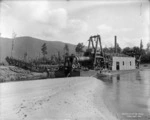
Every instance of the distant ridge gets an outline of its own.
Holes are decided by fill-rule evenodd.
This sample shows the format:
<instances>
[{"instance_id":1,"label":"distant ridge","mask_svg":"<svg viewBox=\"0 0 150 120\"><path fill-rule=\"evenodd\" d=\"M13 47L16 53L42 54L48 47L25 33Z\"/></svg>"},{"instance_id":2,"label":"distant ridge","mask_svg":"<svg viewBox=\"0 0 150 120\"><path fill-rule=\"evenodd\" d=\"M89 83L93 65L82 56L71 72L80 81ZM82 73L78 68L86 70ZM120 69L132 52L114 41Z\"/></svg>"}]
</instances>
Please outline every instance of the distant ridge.
<instances>
[{"instance_id":1,"label":"distant ridge","mask_svg":"<svg viewBox=\"0 0 150 120\"><path fill-rule=\"evenodd\" d=\"M43 40L36 38L35 38L28 36L23 36L21 37L16 37L15 40L14 44L13 57L20 59L23 59L25 51L26 53L27 51L28 57L29 59L34 58L41 57L42 55L41 51L41 47L45 42L47 45L47 50L48 52L47 57L49 57L54 54L57 55L59 51L62 56L64 53L64 48L65 44L68 44L69 48L69 52L75 54L75 47L77 46L69 43L64 43L60 41L49 41ZM0 56L2 61L4 61L6 57L7 56L11 56L12 42L13 39L9 38L5 38L1 37L0 40L1 38Z\"/></svg>"}]
</instances>

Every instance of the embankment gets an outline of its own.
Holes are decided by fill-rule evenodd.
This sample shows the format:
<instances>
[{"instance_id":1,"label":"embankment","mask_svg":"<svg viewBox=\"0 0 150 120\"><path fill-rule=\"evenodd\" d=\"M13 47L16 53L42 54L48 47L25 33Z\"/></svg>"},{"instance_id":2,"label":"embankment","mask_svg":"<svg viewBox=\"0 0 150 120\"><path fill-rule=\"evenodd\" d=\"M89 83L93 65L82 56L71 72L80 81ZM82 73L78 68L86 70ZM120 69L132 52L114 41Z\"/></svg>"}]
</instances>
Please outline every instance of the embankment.
<instances>
[{"instance_id":1,"label":"embankment","mask_svg":"<svg viewBox=\"0 0 150 120\"><path fill-rule=\"evenodd\" d=\"M104 86L102 82L99 80L95 78L91 77L76 77L72 78L64 78L56 79L42 80L30 81L14 82L2 84L0 84L0 96L1 94L0 103L1 108L0 110L1 116L0 114L0 119L5 120L117 120L107 108L104 103L102 96ZM98 102L95 102L95 99L98 99Z\"/></svg>"},{"instance_id":2,"label":"embankment","mask_svg":"<svg viewBox=\"0 0 150 120\"><path fill-rule=\"evenodd\" d=\"M0 82L8 82L13 81L28 80L32 80L46 78L47 76L47 74L45 73L40 73L30 72L29 70L25 70L14 66L0 66Z\"/></svg>"}]
</instances>

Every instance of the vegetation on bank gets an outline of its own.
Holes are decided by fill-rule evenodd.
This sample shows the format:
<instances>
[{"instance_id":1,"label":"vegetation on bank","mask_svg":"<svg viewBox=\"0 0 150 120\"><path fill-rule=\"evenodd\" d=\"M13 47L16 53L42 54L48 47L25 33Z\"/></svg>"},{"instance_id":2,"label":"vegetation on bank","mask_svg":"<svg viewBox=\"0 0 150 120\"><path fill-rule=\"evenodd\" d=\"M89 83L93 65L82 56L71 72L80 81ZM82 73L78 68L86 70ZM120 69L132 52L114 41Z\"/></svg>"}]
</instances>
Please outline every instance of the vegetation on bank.
<instances>
[{"instance_id":1,"label":"vegetation on bank","mask_svg":"<svg viewBox=\"0 0 150 120\"><path fill-rule=\"evenodd\" d=\"M48 51L49 46L47 42L43 43L42 43L40 47L42 48L38 48L40 52L39 53L40 55L38 56L37 54L37 57L35 56L32 58L30 54L27 50L23 52L21 56L20 54L21 61L22 60L26 62L37 64L46 64L54 65L63 64L65 56L67 55L71 55L73 53L72 49L69 45L68 43L64 44L64 46L63 50L57 50L57 52L50 53L49 49ZM141 63L150 63L150 44L147 44L147 48L145 48L144 50L143 45L141 40L140 46L129 47L121 48L117 42L116 48L117 46L117 53L122 54L127 54L125 55L136 57L141 59ZM89 53L90 55L91 49L88 49L87 51L87 47L82 43L78 43L75 48L73 48L77 56L81 56ZM114 53L115 49L114 47L104 47L103 50L104 53ZM17 55L13 55L8 57L13 57L16 59L20 59L19 58L15 57ZM3 61L1 61L0 65L4 65ZM13 47L12 45L12 49L13 51ZM86 50L86 54L85 52ZM86 56L88 56L87 54ZM21 57L22 55L22 59Z\"/></svg>"},{"instance_id":2,"label":"vegetation on bank","mask_svg":"<svg viewBox=\"0 0 150 120\"><path fill-rule=\"evenodd\" d=\"M136 46L132 47L129 47L121 48L117 42L117 53L122 54L123 54L134 57L139 58L140 58L141 61L140 62L141 64L150 63L150 44L147 44L147 48L145 48L144 50L142 41L141 39L140 47ZM75 50L77 54L80 54L84 52L83 48L86 47L82 44L84 43L78 43ZM103 50L104 53L113 53L115 52L115 48L113 47L104 47ZM85 50L91 52L90 48L89 50Z\"/></svg>"},{"instance_id":3,"label":"vegetation on bank","mask_svg":"<svg viewBox=\"0 0 150 120\"><path fill-rule=\"evenodd\" d=\"M47 77L47 74L45 73L40 73L32 72L28 70L25 70L21 68L13 66L0 66L0 72L1 70L0 75L0 83L3 82L18 81L26 80L30 80L43 79Z\"/></svg>"},{"instance_id":4,"label":"vegetation on bank","mask_svg":"<svg viewBox=\"0 0 150 120\"><path fill-rule=\"evenodd\" d=\"M118 45L120 44L117 44L117 49L118 53L124 54L130 56L138 58L140 58L141 61L140 62L141 64L150 63L150 45L148 44L147 43L147 48L145 48L144 50L143 45L141 40L140 47L136 46L132 47L128 47L122 48ZM107 47L103 48L103 50L106 54L108 52L109 53L113 53L115 49L113 47L105 48Z\"/></svg>"}]
</instances>

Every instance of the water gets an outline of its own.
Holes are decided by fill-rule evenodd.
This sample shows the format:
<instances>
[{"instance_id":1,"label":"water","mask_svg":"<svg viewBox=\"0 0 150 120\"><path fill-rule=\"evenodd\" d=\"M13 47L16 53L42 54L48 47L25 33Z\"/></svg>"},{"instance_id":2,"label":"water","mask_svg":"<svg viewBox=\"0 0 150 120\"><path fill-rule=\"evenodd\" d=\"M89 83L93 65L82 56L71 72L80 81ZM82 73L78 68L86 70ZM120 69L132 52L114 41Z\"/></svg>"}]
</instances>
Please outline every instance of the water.
<instances>
[{"instance_id":1,"label":"water","mask_svg":"<svg viewBox=\"0 0 150 120\"><path fill-rule=\"evenodd\" d=\"M144 70L138 71L125 74L106 77L102 77L98 79L100 79L104 82L105 86L103 97L105 103L109 109L114 115L118 117L122 120L150 120L150 69L146 69Z\"/></svg>"}]
</instances>

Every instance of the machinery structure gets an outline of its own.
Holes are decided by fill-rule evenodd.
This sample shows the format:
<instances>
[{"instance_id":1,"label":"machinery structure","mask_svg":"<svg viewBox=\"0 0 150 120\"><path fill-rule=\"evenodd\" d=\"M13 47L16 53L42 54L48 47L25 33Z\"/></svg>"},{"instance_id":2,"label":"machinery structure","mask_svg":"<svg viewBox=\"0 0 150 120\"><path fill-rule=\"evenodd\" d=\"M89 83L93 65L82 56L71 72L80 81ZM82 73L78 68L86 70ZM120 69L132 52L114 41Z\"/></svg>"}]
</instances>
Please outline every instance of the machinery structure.
<instances>
[{"instance_id":1,"label":"machinery structure","mask_svg":"<svg viewBox=\"0 0 150 120\"><path fill-rule=\"evenodd\" d=\"M115 48L113 52L114 53L104 53L103 50L102 46L101 39L100 35L93 35L95 36L91 36L88 41L88 45L87 49L84 53L83 56L77 56L73 55L73 54L69 56L65 56L63 64L54 65L48 64L50 63L42 64L35 64L35 63L18 60L11 57L7 57L6 60L10 65L13 65L19 67L35 72L53 72L55 75L55 77L63 77L76 76L80 76L80 71L83 70L88 70L90 69L95 70L99 70L101 71L106 70L110 71L111 70L123 70L134 69L135 67L135 59L134 57L130 57L127 55L117 53L117 38L115 35Z\"/></svg>"},{"instance_id":2,"label":"machinery structure","mask_svg":"<svg viewBox=\"0 0 150 120\"><path fill-rule=\"evenodd\" d=\"M88 69L97 69L101 70L105 68L110 68L110 67L112 60L111 56L104 53L103 50L102 46L101 39L100 35L94 35L96 36L91 36L88 41L89 41L87 50L86 51L82 57L78 57L78 62L82 65L80 66L88 67Z\"/></svg>"},{"instance_id":3,"label":"machinery structure","mask_svg":"<svg viewBox=\"0 0 150 120\"><path fill-rule=\"evenodd\" d=\"M92 44L92 48L93 52L94 55L92 56L94 57L93 62L93 67L95 67L101 63L99 62L103 62L102 61L104 62L104 56L103 49L102 48L101 39L100 35L95 35L97 36L91 36L89 40L88 49L90 49L91 48L91 44Z\"/></svg>"},{"instance_id":4,"label":"machinery structure","mask_svg":"<svg viewBox=\"0 0 150 120\"><path fill-rule=\"evenodd\" d=\"M101 39L100 35L94 35L96 36L91 36L88 41L89 41L88 47L86 51L83 56L79 57L77 57L77 59L81 66L86 67L89 69L91 69L103 71L121 70L126 70L135 69L136 67L136 63L137 58L123 54L119 53L117 50L117 36L114 37L115 45L114 43L114 48L112 52L113 53L107 53L103 52L102 43L101 44Z\"/></svg>"},{"instance_id":5,"label":"machinery structure","mask_svg":"<svg viewBox=\"0 0 150 120\"><path fill-rule=\"evenodd\" d=\"M31 62L27 62L22 60L18 60L14 58L10 57L6 57L6 61L11 65L12 65L25 69L35 72L45 72L49 71L50 72L54 72L56 77L61 77L76 76L80 76L80 71L82 68L91 69L101 69L101 70L105 68L106 66L107 61L107 57L108 56L104 55L102 47L101 39L100 35L94 35L96 36L91 36L88 41L88 47L86 51L83 56L74 56L76 55L65 56L64 62L63 65L58 65L40 64L36 64Z\"/></svg>"}]
</instances>

